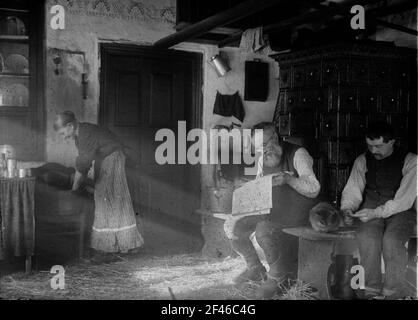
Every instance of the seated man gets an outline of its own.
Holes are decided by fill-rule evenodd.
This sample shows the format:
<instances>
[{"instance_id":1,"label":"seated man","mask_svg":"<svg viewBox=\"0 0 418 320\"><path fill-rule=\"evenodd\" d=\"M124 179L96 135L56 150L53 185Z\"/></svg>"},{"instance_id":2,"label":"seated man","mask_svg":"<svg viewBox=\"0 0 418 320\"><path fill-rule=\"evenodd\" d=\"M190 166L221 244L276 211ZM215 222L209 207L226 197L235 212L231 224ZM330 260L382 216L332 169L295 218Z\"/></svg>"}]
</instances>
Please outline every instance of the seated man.
<instances>
[{"instance_id":1,"label":"seated man","mask_svg":"<svg viewBox=\"0 0 418 320\"><path fill-rule=\"evenodd\" d=\"M382 295L388 298L399 298L403 295L402 288L407 262L407 253L405 244L411 236L416 222L416 210L412 207L417 196L416 183L416 168L417 156L395 146L392 127L386 123L376 123L370 125L366 133L367 152L359 156L355 161L348 181L342 193L341 209L345 214L346 224L352 224L354 217L360 219L360 225L357 231L357 238L359 246L361 263L365 271L365 298ZM382 253L385 265L385 278L382 291L381 257Z\"/></svg>"},{"instance_id":2,"label":"seated man","mask_svg":"<svg viewBox=\"0 0 418 320\"><path fill-rule=\"evenodd\" d=\"M279 281L296 276L297 267L298 245L298 239L281 231L285 227L294 227L307 224L309 210L315 205L320 189L320 185L312 169L313 160L306 149L296 145L281 141L272 123L260 123L253 128L263 130L263 155L260 162L258 175L265 174L277 173L273 179L273 207L270 214L244 217L238 221L233 229L233 234L236 239L232 240L233 248L245 259L247 266L246 270L235 279L236 284L248 281L259 281L267 277L260 290L259 295L264 298L270 298L277 292ZM263 250L270 269L267 275L265 270L249 237L254 231L258 243Z\"/></svg>"}]
</instances>

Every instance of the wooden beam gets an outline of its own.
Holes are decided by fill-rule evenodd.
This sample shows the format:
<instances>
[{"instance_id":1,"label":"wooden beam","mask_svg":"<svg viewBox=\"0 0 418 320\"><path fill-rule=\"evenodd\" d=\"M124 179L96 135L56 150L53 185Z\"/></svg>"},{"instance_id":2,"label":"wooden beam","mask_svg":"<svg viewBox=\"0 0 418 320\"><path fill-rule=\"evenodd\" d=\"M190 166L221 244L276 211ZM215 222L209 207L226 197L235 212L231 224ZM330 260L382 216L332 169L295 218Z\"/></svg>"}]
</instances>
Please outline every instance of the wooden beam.
<instances>
[{"instance_id":1,"label":"wooden beam","mask_svg":"<svg viewBox=\"0 0 418 320\"><path fill-rule=\"evenodd\" d=\"M248 0L248 1L241 3L230 9L207 18L188 27L187 27L180 31L159 40L154 43L153 47L155 48L162 49L171 47L181 42L186 41L191 38L195 38L213 29L233 22L270 7L277 5L281 2L285 2L285 0Z\"/></svg>"},{"instance_id":2,"label":"wooden beam","mask_svg":"<svg viewBox=\"0 0 418 320\"><path fill-rule=\"evenodd\" d=\"M288 19L277 22L263 27L263 33L276 32L286 30L291 28L295 26L320 20L321 19L325 19L325 21L332 19L336 15L346 14L346 15L350 14L350 10L353 5L357 4L361 5L365 5L371 3L378 2L379 0L350 0L340 4L332 3L327 6L321 5L321 9L307 12L293 18ZM242 32L237 32L231 36L219 42L218 45L219 48L223 47L233 42L239 41L242 35Z\"/></svg>"},{"instance_id":3,"label":"wooden beam","mask_svg":"<svg viewBox=\"0 0 418 320\"><path fill-rule=\"evenodd\" d=\"M380 19L373 19L376 24L379 25L392 29L417 36L418 36L418 32L417 30L406 27L388 22Z\"/></svg>"},{"instance_id":4,"label":"wooden beam","mask_svg":"<svg viewBox=\"0 0 418 320\"><path fill-rule=\"evenodd\" d=\"M371 13L376 17L381 17L395 14L416 8L417 4L417 0L405 0L396 3L389 6L384 6L376 8L371 9L370 12Z\"/></svg>"},{"instance_id":5,"label":"wooden beam","mask_svg":"<svg viewBox=\"0 0 418 320\"><path fill-rule=\"evenodd\" d=\"M241 31L242 33L242 30L238 28L222 27L216 27L208 32L208 33L217 34L230 35ZM193 24L189 23L181 22L175 26L176 31L180 31L186 28L187 27L189 27Z\"/></svg>"}]
</instances>

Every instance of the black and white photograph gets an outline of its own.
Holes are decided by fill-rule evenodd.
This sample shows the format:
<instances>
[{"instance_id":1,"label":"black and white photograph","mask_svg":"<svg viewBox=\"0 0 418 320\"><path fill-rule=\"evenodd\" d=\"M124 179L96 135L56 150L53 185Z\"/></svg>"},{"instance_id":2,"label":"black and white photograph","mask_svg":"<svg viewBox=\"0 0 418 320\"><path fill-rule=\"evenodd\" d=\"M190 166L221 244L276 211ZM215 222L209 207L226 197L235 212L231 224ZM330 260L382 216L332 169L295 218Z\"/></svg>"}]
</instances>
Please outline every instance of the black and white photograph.
<instances>
[{"instance_id":1,"label":"black and white photograph","mask_svg":"<svg viewBox=\"0 0 418 320\"><path fill-rule=\"evenodd\" d=\"M290 300L335 301L417 300L417 108L418 39L417 0L0 0L0 303L13 300L137 300L139 308L148 308L141 301L160 302L147 319L219 318L254 318L267 310L262 308L265 299L273 309Z\"/></svg>"}]
</instances>

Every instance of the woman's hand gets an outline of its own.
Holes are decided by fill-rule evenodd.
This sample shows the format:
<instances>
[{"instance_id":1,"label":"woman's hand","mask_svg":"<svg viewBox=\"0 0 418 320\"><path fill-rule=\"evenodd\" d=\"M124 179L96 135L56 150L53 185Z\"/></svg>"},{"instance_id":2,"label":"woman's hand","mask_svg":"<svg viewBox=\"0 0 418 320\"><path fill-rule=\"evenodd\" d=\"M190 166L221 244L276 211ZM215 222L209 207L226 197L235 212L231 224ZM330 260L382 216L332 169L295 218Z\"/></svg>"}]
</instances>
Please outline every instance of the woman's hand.
<instances>
[{"instance_id":1,"label":"woman's hand","mask_svg":"<svg viewBox=\"0 0 418 320\"><path fill-rule=\"evenodd\" d=\"M77 191L80 187L84 180L84 177L80 172L76 171L74 178L73 186L72 187L72 191Z\"/></svg>"}]
</instances>

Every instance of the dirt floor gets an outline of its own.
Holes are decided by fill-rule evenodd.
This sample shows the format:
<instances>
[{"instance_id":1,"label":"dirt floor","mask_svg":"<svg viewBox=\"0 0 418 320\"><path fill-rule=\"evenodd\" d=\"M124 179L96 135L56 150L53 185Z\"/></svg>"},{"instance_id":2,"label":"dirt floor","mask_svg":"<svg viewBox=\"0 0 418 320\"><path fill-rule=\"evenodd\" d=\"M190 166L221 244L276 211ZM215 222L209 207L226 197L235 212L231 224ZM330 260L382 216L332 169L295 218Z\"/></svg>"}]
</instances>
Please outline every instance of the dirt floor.
<instances>
[{"instance_id":1,"label":"dirt floor","mask_svg":"<svg viewBox=\"0 0 418 320\"><path fill-rule=\"evenodd\" d=\"M26 275L22 272L9 274L0 278L0 298L7 299L174 299L236 299L254 299L257 284L248 284L243 287L237 288L232 283L232 279L242 271L246 264L239 258L229 258L222 260L209 260L197 255L182 255L166 257L135 256L123 257L121 261L106 264L94 265L88 262L65 266L65 288L55 290L51 288L51 279L55 276L48 271L39 271Z\"/></svg>"}]
</instances>

